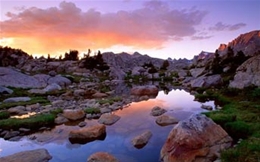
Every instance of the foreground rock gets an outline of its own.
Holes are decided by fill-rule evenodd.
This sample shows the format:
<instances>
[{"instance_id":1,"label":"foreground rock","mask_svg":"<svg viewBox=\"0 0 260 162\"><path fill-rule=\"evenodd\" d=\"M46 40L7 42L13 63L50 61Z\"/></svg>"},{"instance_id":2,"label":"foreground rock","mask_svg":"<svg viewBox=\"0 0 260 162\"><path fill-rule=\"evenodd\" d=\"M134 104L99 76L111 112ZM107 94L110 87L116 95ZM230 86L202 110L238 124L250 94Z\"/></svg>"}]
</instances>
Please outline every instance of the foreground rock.
<instances>
[{"instance_id":1,"label":"foreground rock","mask_svg":"<svg viewBox=\"0 0 260 162\"><path fill-rule=\"evenodd\" d=\"M111 125L118 121L120 118L120 117L114 114L110 114L106 113L107 114L102 114L98 121L100 124Z\"/></svg>"},{"instance_id":2,"label":"foreground rock","mask_svg":"<svg viewBox=\"0 0 260 162\"><path fill-rule=\"evenodd\" d=\"M237 69L236 74L233 81L231 81L229 87L233 88L237 88L242 89L246 87L253 86L260 86L260 55L259 55L251 58L246 61L240 66Z\"/></svg>"},{"instance_id":3,"label":"foreground rock","mask_svg":"<svg viewBox=\"0 0 260 162\"><path fill-rule=\"evenodd\" d=\"M147 131L145 132L140 135L139 135L132 139L132 143L135 147L139 149L144 147L148 142L151 137L152 137L152 133L149 131Z\"/></svg>"},{"instance_id":4,"label":"foreground rock","mask_svg":"<svg viewBox=\"0 0 260 162\"><path fill-rule=\"evenodd\" d=\"M159 90L156 86L150 85L146 86L137 86L132 88L131 90L131 94L133 95L137 95L141 96L146 95L154 95L156 96L158 94Z\"/></svg>"},{"instance_id":5,"label":"foreground rock","mask_svg":"<svg viewBox=\"0 0 260 162\"><path fill-rule=\"evenodd\" d=\"M119 162L116 158L108 153L104 152L99 152L92 154L87 160L87 162Z\"/></svg>"},{"instance_id":6,"label":"foreground rock","mask_svg":"<svg viewBox=\"0 0 260 162\"><path fill-rule=\"evenodd\" d=\"M166 111L166 110L158 106L154 106L156 107L153 107L150 114L153 116L159 116L165 113Z\"/></svg>"},{"instance_id":7,"label":"foreground rock","mask_svg":"<svg viewBox=\"0 0 260 162\"><path fill-rule=\"evenodd\" d=\"M224 130L220 126L216 124L210 119L205 116L200 114L195 114L189 119L181 121L171 130L165 143L161 150L161 159L165 162L181 162L179 161L188 162L211 162L218 158L221 151L230 147L232 140Z\"/></svg>"},{"instance_id":8,"label":"foreground rock","mask_svg":"<svg viewBox=\"0 0 260 162\"><path fill-rule=\"evenodd\" d=\"M6 99L2 102L8 103L17 102L26 102L31 100L31 98L29 97L13 97L11 98Z\"/></svg>"},{"instance_id":9,"label":"foreground rock","mask_svg":"<svg viewBox=\"0 0 260 162\"><path fill-rule=\"evenodd\" d=\"M162 115L158 117L157 116L156 123L161 126L165 126L173 124L177 124L179 122L178 119L175 118L171 116L167 115Z\"/></svg>"},{"instance_id":10,"label":"foreground rock","mask_svg":"<svg viewBox=\"0 0 260 162\"><path fill-rule=\"evenodd\" d=\"M46 149L37 149L35 150L25 151L13 154L14 155L5 156L7 157L2 157L0 158L0 162L47 162L52 158Z\"/></svg>"},{"instance_id":11,"label":"foreground rock","mask_svg":"<svg viewBox=\"0 0 260 162\"><path fill-rule=\"evenodd\" d=\"M74 110L70 110L66 109L67 110L64 110L62 115L66 118L70 120L77 120L81 119L85 117L85 112L81 109Z\"/></svg>"},{"instance_id":12,"label":"foreground rock","mask_svg":"<svg viewBox=\"0 0 260 162\"><path fill-rule=\"evenodd\" d=\"M70 131L69 135L69 139L71 143L78 143L82 144L93 141L97 139L104 139L104 138L106 134L106 126L104 125L96 125L94 126L86 127L76 130L74 130Z\"/></svg>"}]
</instances>

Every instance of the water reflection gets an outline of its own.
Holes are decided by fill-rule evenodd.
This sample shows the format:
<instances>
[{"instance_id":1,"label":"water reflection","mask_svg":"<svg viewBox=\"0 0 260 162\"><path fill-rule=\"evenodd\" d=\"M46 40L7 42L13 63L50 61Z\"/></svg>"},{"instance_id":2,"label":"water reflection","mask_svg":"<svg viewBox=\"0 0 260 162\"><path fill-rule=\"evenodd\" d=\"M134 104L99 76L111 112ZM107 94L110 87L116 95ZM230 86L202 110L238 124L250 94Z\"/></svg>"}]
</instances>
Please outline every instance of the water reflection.
<instances>
[{"instance_id":1,"label":"water reflection","mask_svg":"<svg viewBox=\"0 0 260 162\"><path fill-rule=\"evenodd\" d=\"M194 96L191 95L183 90L173 90L166 95L162 90L155 99L150 99L146 101L132 103L124 109L113 112L121 117L119 121L113 125L107 127L107 135L104 141L96 140L83 145L79 144L71 144L68 139L69 130L78 129L80 128L76 125L61 125L57 126L52 130L34 134L23 138L18 142L11 142L0 139L0 156L10 155L17 152L39 148L46 148L53 157L52 162L57 162L84 161L93 153L100 151L109 152L121 161L128 162L146 161L153 162L158 162L159 158L160 150L168 134L173 127L172 125L162 127L156 124L155 121L156 117L150 116L151 109L155 106L159 106L167 110L167 114L175 117L180 120L188 118L191 114L206 111L206 110L200 108L202 104L194 100ZM131 140L136 136L144 132L146 130L150 130L153 134L148 144L143 149L137 149L131 144ZM85 120L88 126L97 124L97 120ZM208 102L207 105L213 106L213 102Z\"/></svg>"}]
</instances>

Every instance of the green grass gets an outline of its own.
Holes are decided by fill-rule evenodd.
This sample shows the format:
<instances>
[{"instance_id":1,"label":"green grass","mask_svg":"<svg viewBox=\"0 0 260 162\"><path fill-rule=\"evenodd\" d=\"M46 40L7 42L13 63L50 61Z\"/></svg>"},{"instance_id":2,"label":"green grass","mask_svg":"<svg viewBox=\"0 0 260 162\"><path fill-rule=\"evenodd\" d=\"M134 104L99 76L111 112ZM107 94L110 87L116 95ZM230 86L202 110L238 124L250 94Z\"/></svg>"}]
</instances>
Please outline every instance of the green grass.
<instances>
[{"instance_id":1,"label":"green grass","mask_svg":"<svg viewBox=\"0 0 260 162\"><path fill-rule=\"evenodd\" d=\"M102 105L104 104L108 104L111 105L115 102L123 101L121 100L123 99L119 96L114 96L116 97L111 97L104 99L99 99L97 102Z\"/></svg>"},{"instance_id":2,"label":"green grass","mask_svg":"<svg viewBox=\"0 0 260 162\"><path fill-rule=\"evenodd\" d=\"M32 117L22 119L14 118L10 118L2 120L0 120L0 127L1 129L10 130L17 130L20 128L28 128L32 130L37 130L42 127L50 126L54 125L54 120L56 116L53 114L37 114L39 115L30 116Z\"/></svg>"},{"instance_id":3,"label":"green grass","mask_svg":"<svg viewBox=\"0 0 260 162\"><path fill-rule=\"evenodd\" d=\"M100 109L91 107L84 109L85 113L90 114L96 114L100 113Z\"/></svg>"},{"instance_id":4,"label":"green grass","mask_svg":"<svg viewBox=\"0 0 260 162\"><path fill-rule=\"evenodd\" d=\"M0 120L9 118L10 117L10 113L7 111L0 111Z\"/></svg>"},{"instance_id":5,"label":"green grass","mask_svg":"<svg viewBox=\"0 0 260 162\"><path fill-rule=\"evenodd\" d=\"M50 102L48 101L46 97L32 97L30 101L22 102L17 102L5 103L1 103L0 106L0 110L6 109L17 106L24 106L38 103L43 104L49 104Z\"/></svg>"},{"instance_id":6,"label":"green grass","mask_svg":"<svg viewBox=\"0 0 260 162\"><path fill-rule=\"evenodd\" d=\"M218 91L214 93L210 94L210 97L214 96L215 98L219 99L224 103L223 109L218 111L206 112L205 114L218 124L221 125L234 140L236 143L239 139L243 139L241 143L237 145L237 147L226 150L221 153L221 160L224 162L260 162L260 111L259 92L259 88L249 88L243 90L231 89L227 89ZM208 97L208 93L201 95L203 99Z\"/></svg>"}]
</instances>

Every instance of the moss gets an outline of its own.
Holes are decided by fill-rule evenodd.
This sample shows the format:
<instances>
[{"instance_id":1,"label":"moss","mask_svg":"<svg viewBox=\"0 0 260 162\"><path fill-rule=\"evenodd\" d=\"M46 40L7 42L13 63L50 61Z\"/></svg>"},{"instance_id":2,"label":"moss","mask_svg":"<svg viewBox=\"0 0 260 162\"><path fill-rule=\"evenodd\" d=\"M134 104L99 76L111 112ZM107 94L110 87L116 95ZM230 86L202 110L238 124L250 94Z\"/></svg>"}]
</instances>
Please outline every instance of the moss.
<instances>
[{"instance_id":1,"label":"moss","mask_svg":"<svg viewBox=\"0 0 260 162\"><path fill-rule=\"evenodd\" d=\"M59 108L56 109L52 110L51 109L50 113L56 116L57 115L61 113L63 113L63 109Z\"/></svg>"},{"instance_id":2,"label":"moss","mask_svg":"<svg viewBox=\"0 0 260 162\"><path fill-rule=\"evenodd\" d=\"M10 118L2 120L0 120L0 127L3 129L7 130L14 129L12 130L17 130L20 128L28 128L32 130L37 130L42 127L51 126L54 124L55 116L56 115L50 114L37 114L39 115L30 116L32 117L22 119L14 118Z\"/></svg>"},{"instance_id":3,"label":"moss","mask_svg":"<svg viewBox=\"0 0 260 162\"><path fill-rule=\"evenodd\" d=\"M10 117L10 113L7 111L1 111L0 114L0 120L9 118Z\"/></svg>"},{"instance_id":4,"label":"moss","mask_svg":"<svg viewBox=\"0 0 260 162\"><path fill-rule=\"evenodd\" d=\"M84 109L85 113L90 114L96 114L100 113L100 109L91 107Z\"/></svg>"}]
</instances>

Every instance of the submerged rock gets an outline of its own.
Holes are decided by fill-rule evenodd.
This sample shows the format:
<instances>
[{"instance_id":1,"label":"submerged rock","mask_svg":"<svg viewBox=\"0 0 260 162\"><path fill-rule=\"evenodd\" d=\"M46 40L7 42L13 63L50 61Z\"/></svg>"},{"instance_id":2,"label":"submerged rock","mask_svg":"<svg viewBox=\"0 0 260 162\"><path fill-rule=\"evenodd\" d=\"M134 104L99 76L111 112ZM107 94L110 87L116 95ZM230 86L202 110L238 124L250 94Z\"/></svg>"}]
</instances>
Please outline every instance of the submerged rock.
<instances>
[{"instance_id":1,"label":"submerged rock","mask_svg":"<svg viewBox=\"0 0 260 162\"><path fill-rule=\"evenodd\" d=\"M121 117L114 114L110 114L106 113L107 114L102 114L98 121L100 124L111 125L118 121L120 118Z\"/></svg>"},{"instance_id":2,"label":"submerged rock","mask_svg":"<svg viewBox=\"0 0 260 162\"><path fill-rule=\"evenodd\" d=\"M48 162L52 157L48 152L46 149L37 149L35 150L23 151L15 154L3 157L0 158L0 162Z\"/></svg>"},{"instance_id":3,"label":"submerged rock","mask_svg":"<svg viewBox=\"0 0 260 162\"><path fill-rule=\"evenodd\" d=\"M144 147L148 142L152 136L152 133L149 131L147 131L145 132L140 135L139 135L132 139L132 143L135 147L139 149Z\"/></svg>"},{"instance_id":4,"label":"submerged rock","mask_svg":"<svg viewBox=\"0 0 260 162\"><path fill-rule=\"evenodd\" d=\"M166 112L168 112L166 110L158 106L156 106L152 108L151 113L152 116L159 116L165 113Z\"/></svg>"},{"instance_id":5,"label":"submerged rock","mask_svg":"<svg viewBox=\"0 0 260 162\"><path fill-rule=\"evenodd\" d=\"M87 160L87 162L119 162L116 158L108 153L104 152L99 152L92 154Z\"/></svg>"},{"instance_id":6,"label":"submerged rock","mask_svg":"<svg viewBox=\"0 0 260 162\"><path fill-rule=\"evenodd\" d=\"M93 141L97 139L101 139L101 140L105 138L106 134L106 126L104 125L96 125L94 126L86 127L76 130L74 130L70 131L69 135L69 139L71 143L80 143L82 144Z\"/></svg>"},{"instance_id":7,"label":"submerged rock","mask_svg":"<svg viewBox=\"0 0 260 162\"><path fill-rule=\"evenodd\" d=\"M221 151L230 147L232 142L231 137L218 125L204 115L199 114L191 115L191 118L181 121L173 128L169 134L167 139L161 150L161 159L165 162L178 162L182 161L189 162L209 162L213 161L217 159L220 152Z\"/></svg>"},{"instance_id":8,"label":"submerged rock","mask_svg":"<svg viewBox=\"0 0 260 162\"><path fill-rule=\"evenodd\" d=\"M156 118L156 123L161 126L165 126L173 124L177 124L179 122L178 119L175 118L171 116L167 115L162 115Z\"/></svg>"}]
</instances>

